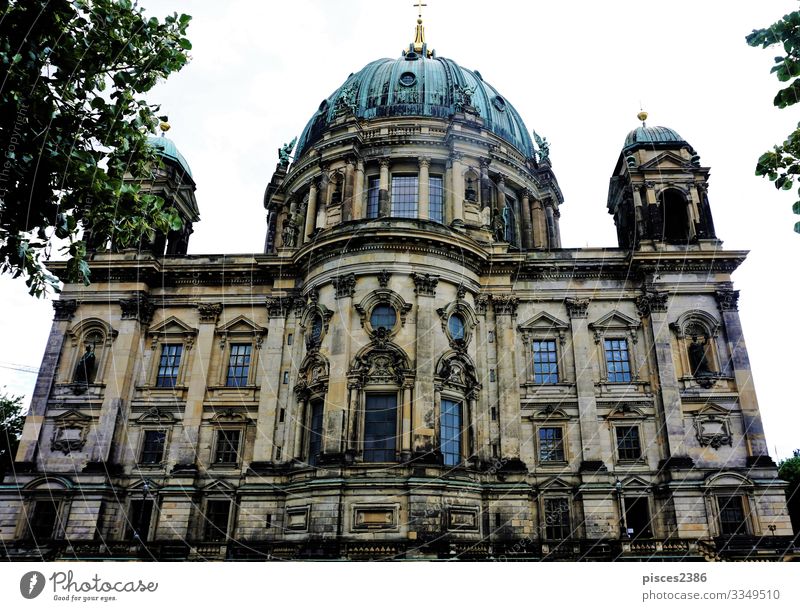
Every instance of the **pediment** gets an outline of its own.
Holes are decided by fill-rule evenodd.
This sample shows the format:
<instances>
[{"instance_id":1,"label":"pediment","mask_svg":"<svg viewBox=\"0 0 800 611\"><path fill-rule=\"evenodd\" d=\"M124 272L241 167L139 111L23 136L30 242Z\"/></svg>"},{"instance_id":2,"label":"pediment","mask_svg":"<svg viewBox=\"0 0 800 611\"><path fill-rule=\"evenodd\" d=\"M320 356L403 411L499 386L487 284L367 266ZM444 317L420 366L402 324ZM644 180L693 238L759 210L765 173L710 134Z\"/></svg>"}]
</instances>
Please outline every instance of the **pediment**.
<instances>
[{"instance_id":1,"label":"pediment","mask_svg":"<svg viewBox=\"0 0 800 611\"><path fill-rule=\"evenodd\" d=\"M544 482L540 487L541 490L545 490L550 492L557 491L561 491L565 492L573 490L571 489L574 487L558 477L554 477Z\"/></svg>"},{"instance_id":2,"label":"pediment","mask_svg":"<svg viewBox=\"0 0 800 611\"><path fill-rule=\"evenodd\" d=\"M55 417L54 416L54 421L60 424L75 423L85 423L91 421L92 417L74 409L70 409Z\"/></svg>"},{"instance_id":3,"label":"pediment","mask_svg":"<svg viewBox=\"0 0 800 611\"><path fill-rule=\"evenodd\" d=\"M235 333L262 334L266 332L266 329L256 324L248 318L242 315L240 315L216 329L218 333L226 333L230 334Z\"/></svg>"},{"instance_id":4,"label":"pediment","mask_svg":"<svg viewBox=\"0 0 800 611\"><path fill-rule=\"evenodd\" d=\"M661 153L652 159L639 166L639 170L657 169L661 170L668 169L676 169L685 170L689 164L687 161L680 156L670 151L666 151Z\"/></svg>"},{"instance_id":5,"label":"pediment","mask_svg":"<svg viewBox=\"0 0 800 611\"><path fill-rule=\"evenodd\" d=\"M148 333L150 335L196 335L198 330L189 326L174 316L172 316L159 323L151 327Z\"/></svg>"},{"instance_id":6,"label":"pediment","mask_svg":"<svg viewBox=\"0 0 800 611\"><path fill-rule=\"evenodd\" d=\"M717 405L713 404L708 404L696 412L696 416L701 416L713 418L718 417L722 418L727 417L730 415L729 411Z\"/></svg>"},{"instance_id":7,"label":"pediment","mask_svg":"<svg viewBox=\"0 0 800 611\"><path fill-rule=\"evenodd\" d=\"M641 477L632 476L631 477L621 480L623 490L634 488L646 488L650 486L650 483L640 478Z\"/></svg>"},{"instance_id":8,"label":"pediment","mask_svg":"<svg viewBox=\"0 0 800 611\"><path fill-rule=\"evenodd\" d=\"M224 409L215 412L214 416L210 419L212 423L241 424L246 424L250 421L245 415L231 409Z\"/></svg>"},{"instance_id":9,"label":"pediment","mask_svg":"<svg viewBox=\"0 0 800 611\"><path fill-rule=\"evenodd\" d=\"M706 479L705 484L708 487L734 487L738 488L743 486L748 487L753 485L753 482L747 478L737 473L729 472L723 472L721 473L713 474Z\"/></svg>"},{"instance_id":10,"label":"pediment","mask_svg":"<svg viewBox=\"0 0 800 611\"><path fill-rule=\"evenodd\" d=\"M611 311L594 322L589 324L589 328L598 330L611 329L631 329L638 328L641 323L637 320L630 317L616 310Z\"/></svg>"},{"instance_id":11,"label":"pediment","mask_svg":"<svg viewBox=\"0 0 800 611\"><path fill-rule=\"evenodd\" d=\"M518 328L520 331L531 330L543 331L550 330L557 330L561 331L569 328L569 325L565 322L546 312L540 312L524 323L519 325Z\"/></svg>"},{"instance_id":12,"label":"pediment","mask_svg":"<svg viewBox=\"0 0 800 611\"><path fill-rule=\"evenodd\" d=\"M547 406L544 408L536 411L533 416L533 419L548 421L569 419L568 413L559 408L555 408L551 406Z\"/></svg>"},{"instance_id":13,"label":"pediment","mask_svg":"<svg viewBox=\"0 0 800 611\"><path fill-rule=\"evenodd\" d=\"M215 480L208 485L202 489L206 492L234 493L235 489L232 485L224 481L219 480Z\"/></svg>"},{"instance_id":14,"label":"pediment","mask_svg":"<svg viewBox=\"0 0 800 611\"><path fill-rule=\"evenodd\" d=\"M157 408L152 408L143 414L137 419L137 423L147 424L151 423L160 424L168 424L177 422L171 413Z\"/></svg>"}]
</instances>

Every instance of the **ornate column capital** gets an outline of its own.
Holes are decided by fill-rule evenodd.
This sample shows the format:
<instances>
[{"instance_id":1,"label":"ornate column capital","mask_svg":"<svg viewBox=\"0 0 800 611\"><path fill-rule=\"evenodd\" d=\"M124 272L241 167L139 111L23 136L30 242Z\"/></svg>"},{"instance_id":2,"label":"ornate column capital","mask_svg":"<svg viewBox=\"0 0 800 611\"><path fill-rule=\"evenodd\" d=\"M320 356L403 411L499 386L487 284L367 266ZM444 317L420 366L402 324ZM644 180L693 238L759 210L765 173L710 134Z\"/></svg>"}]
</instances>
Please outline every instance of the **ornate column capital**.
<instances>
[{"instance_id":1,"label":"ornate column capital","mask_svg":"<svg viewBox=\"0 0 800 611\"><path fill-rule=\"evenodd\" d=\"M739 290L724 289L716 291L716 296L719 308L722 311L738 311Z\"/></svg>"},{"instance_id":2,"label":"ornate column capital","mask_svg":"<svg viewBox=\"0 0 800 611\"><path fill-rule=\"evenodd\" d=\"M434 297L439 278L438 276L427 274L422 274L412 273L411 277L415 285L415 294Z\"/></svg>"},{"instance_id":3,"label":"ornate column capital","mask_svg":"<svg viewBox=\"0 0 800 611\"><path fill-rule=\"evenodd\" d=\"M121 299L119 301L122 311L122 320L134 319L143 324L148 324L152 319L155 307L150 301L148 295L142 292L137 292L132 298L126 299Z\"/></svg>"},{"instance_id":4,"label":"ornate column capital","mask_svg":"<svg viewBox=\"0 0 800 611\"><path fill-rule=\"evenodd\" d=\"M479 159L481 170L486 171L489 167L492 161L491 158L483 157Z\"/></svg>"},{"instance_id":5,"label":"ornate column capital","mask_svg":"<svg viewBox=\"0 0 800 611\"><path fill-rule=\"evenodd\" d=\"M72 319L78 306L77 300L59 300L61 299L52 301L52 306L54 310L54 320L66 320L68 321Z\"/></svg>"},{"instance_id":6,"label":"ornate column capital","mask_svg":"<svg viewBox=\"0 0 800 611\"><path fill-rule=\"evenodd\" d=\"M487 294L480 294L475 297L475 306L476 312L480 315L486 315L490 301L490 296Z\"/></svg>"},{"instance_id":7,"label":"ornate column capital","mask_svg":"<svg viewBox=\"0 0 800 611\"><path fill-rule=\"evenodd\" d=\"M270 297L266 298L265 303L268 313L269 318L283 317L287 316L294 302L294 298L290 296L285 296L283 297Z\"/></svg>"},{"instance_id":8,"label":"ornate column capital","mask_svg":"<svg viewBox=\"0 0 800 611\"><path fill-rule=\"evenodd\" d=\"M418 157L418 161L420 168L425 167L429 167L431 162L431 158L426 156Z\"/></svg>"},{"instance_id":9,"label":"ornate column capital","mask_svg":"<svg viewBox=\"0 0 800 611\"><path fill-rule=\"evenodd\" d=\"M222 303L199 303L197 307L201 324L204 323L216 324L223 308Z\"/></svg>"},{"instance_id":10,"label":"ornate column capital","mask_svg":"<svg viewBox=\"0 0 800 611\"><path fill-rule=\"evenodd\" d=\"M457 161L461 161L463 157L463 153L456 151L450 151L448 159L452 162Z\"/></svg>"},{"instance_id":11,"label":"ornate column capital","mask_svg":"<svg viewBox=\"0 0 800 611\"><path fill-rule=\"evenodd\" d=\"M588 308L590 301L589 299L567 298L564 301L566 307L570 318L587 318Z\"/></svg>"},{"instance_id":12,"label":"ornate column capital","mask_svg":"<svg viewBox=\"0 0 800 611\"><path fill-rule=\"evenodd\" d=\"M332 283L335 289L335 298L337 299L351 297L354 295L356 282L356 278L354 273L345 274L332 278Z\"/></svg>"},{"instance_id":13,"label":"ornate column capital","mask_svg":"<svg viewBox=\"0 0 800 611\"><path fill-rule=\"evenodd\" d=\"M492 295L491 299L494 311L496 315L506 315L515 316L519 302L519 298L510 294L508 295Z\"/></svg>"},{"instance_id":14,"label":"ornate column capital","mask_svg":"<svg viewBox=\"0 0 800 611\"><path fill-rule=\"evenodd\" d=\"M639 317L645 317L649 315L653 312L662 313L668 311L668 305L669 293L665 291L653 291L651 292L646 292L635 299L635 303Z\"/></svg>"},{"instance_id":15,"label":"ornate column capital","mask_svg":"<svg viewBox=\"0 0 800 611\"><path fill-rule=\"evenodd\" d=\"M388 168L388 167L390 163L390 158L386 157L383 157L379 159L379 164L381 168Z\"/></svg>"}]
</instances>

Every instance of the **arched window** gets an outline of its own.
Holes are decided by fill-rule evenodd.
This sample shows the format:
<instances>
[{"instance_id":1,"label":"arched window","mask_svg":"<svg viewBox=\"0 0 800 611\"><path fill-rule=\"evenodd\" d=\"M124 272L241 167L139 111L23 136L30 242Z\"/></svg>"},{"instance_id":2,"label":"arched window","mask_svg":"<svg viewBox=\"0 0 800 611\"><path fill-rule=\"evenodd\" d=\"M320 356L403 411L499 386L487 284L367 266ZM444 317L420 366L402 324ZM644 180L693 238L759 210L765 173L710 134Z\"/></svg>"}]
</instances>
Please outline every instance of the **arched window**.
<instances>
[{"instance_id":1,"label":"arched window","mask_svg":"<svg viewBox=\"0 0 800 611\"><path fill-rule=\"evenodd\" d=\"M443 355L436 367L434 402L439 406L438 431L438 448L443 464L450 467L461 465L472 455L474 442L471 421L475 414L477 393L480 387L477 381L474 364L464 351L452 350Z\"/></svg>"},{"instance_id":2,"label":"arched window","mask_svg":"<svg viewBox=\"0 0 800 611\"><path fill-rule=\"evenodd\" d=\"M690 235L689 230L689 220L687 214L687 201L685 195L676 189L666 189L661 195L662 218L663 228L663 240L670 243L686 243L689 239Z\"/></svg>"},{"instance_id":3,"label":"arched window","mask_svg":"<svg viewBox=\"0 0 800 611\"><path fill-rule=\"evenodd\" d=\"M721 376L721 362L717 340L720 324L713 316L702 310L692 310L683 313L671 327L676 334L679 347L680 360L683 372L681 379L685 381L691 381L705 388L711 388Z\"/></svg>"},{"instance_id":4,"label":"arched window","mask_svg":"<svg viewBox=\"0 0 800 611\"><path fill-rule=\"evenodd\" d=\"M459 313L454 313L449 317L448 324L448 328L450 336L453 340L463 341L465 337L466 324L463 316Z\"/></svg>"},{"instance_id":5,"label":"arched window","mask_svg":"<svg viewBox=\"0 0 800 611\"><path fill-rule=\"evenodd\" d=\"M377 330L381 328L388 330L393 330L397 321L397 315L395 309L388 303L380 303L372 309L370 317L370 323L373 329Z\"/></svg>"}]
</instances>

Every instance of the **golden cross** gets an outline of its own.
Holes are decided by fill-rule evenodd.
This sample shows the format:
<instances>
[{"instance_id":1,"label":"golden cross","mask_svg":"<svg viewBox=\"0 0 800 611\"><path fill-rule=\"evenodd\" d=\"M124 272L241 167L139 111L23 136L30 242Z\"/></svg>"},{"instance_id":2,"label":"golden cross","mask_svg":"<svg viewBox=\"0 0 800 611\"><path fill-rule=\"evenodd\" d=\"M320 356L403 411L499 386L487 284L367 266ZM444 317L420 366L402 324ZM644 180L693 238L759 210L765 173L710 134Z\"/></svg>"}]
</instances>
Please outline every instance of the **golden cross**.
<instances>
[{"instance_id":1,"label":"golden cross","mask_svg":"<svg viewBox=\"0 0 800 611\"><path fill-rule=\"evenodd\" d=\"M418 17L420 18L422 17L421 13L422 7L427 7L427 4L422 3L422 0L418 0L416 4L415 5L418 9Z\"/></svg>"}]
</instances>

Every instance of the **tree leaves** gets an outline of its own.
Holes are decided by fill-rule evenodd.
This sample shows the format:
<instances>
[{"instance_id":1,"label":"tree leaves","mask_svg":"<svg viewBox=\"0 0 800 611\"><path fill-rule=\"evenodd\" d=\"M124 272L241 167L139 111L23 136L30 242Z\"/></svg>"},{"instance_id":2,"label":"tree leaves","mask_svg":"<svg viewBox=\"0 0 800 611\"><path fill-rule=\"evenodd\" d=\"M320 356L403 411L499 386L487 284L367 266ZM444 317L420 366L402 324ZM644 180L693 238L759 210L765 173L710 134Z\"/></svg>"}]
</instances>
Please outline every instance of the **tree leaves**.
<instances>
[{"instance_id":1,"label":"tree leaves","mask_svg":"<svg viewBox=\"0 0 800 611\"><path fill-rule=\"evenodd\" d=\"M191 17L175 14L160 20L143 16L143 10L127 0L10 0L3 15L0 60L5 72L0 95L0 169L0 272L26 277L31 294L41 296L49 290L58 290L58 279L46 271L46 263L54 249L68 254L69 280L89 282L90 272L81 232L90 229L93 243L120 248L139 245L145 237L175 229L181 218L158 198L141 194L135 183L148 178L160 159L147 143L148 134L156 133L158 108L143 97L156 83L186 65L191 45L184 36Z\"/></svg>"},{"instance_id":2,"label":"tree leaves","mask_svg":"<svg viewBox=\"0 0 800 611\"><path fill-rule=\"evenodd\" d=\"M800 10L786 15L768 28L755 30L745 38L749 46L766 48L780 43L786 55L775 57L771 73L774 73L780 82L790 82L789 86L779 90L773 101L774 106L782 109L800 102L800 46ZM800 175L800 123L797 129L780 145L761 155L757 162L755 172L757 176L764 176L773 183L777 189L788 190L794 186L795 179ZM800 215L800 198L793 205L793 212ZM800 234L800 221L794 225L794 230Z\"/></svg>"}]
</instances>

